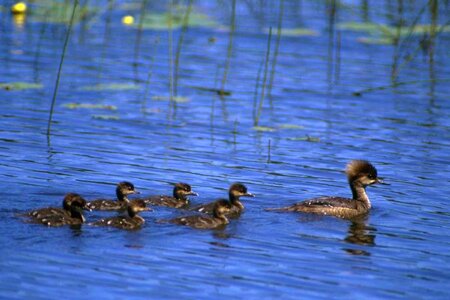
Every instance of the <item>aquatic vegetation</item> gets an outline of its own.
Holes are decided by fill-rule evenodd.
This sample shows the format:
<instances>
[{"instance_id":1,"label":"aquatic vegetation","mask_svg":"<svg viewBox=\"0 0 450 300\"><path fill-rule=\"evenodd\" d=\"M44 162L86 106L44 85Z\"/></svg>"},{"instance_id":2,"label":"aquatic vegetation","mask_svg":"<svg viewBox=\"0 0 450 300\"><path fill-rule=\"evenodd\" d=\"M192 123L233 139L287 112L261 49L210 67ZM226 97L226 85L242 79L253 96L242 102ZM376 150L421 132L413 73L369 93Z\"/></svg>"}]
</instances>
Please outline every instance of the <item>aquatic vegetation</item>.
<instances>
[{"instance_id":1,"label":"aquatic vegetation","mask_svg":"<svg viewBox=\"0 0 450 300\"><path fill-rule=\"evenodd\" d=\"M294 130L303 129L304 127L300 125L292 124L282 124L274 127L266 126L253 126L252 129L256 131L263 132L274 132L280 130Z\"/></svg>"},{"instance_id":2,"label":"aquatic vegetation","mask_svg":"<svg viewBox=\"0 0 450 300\"><path fill-rule=\"evenodd\" d=\"M111 115L92 115L93 120L94 119L101 120L120 120L120 117L119 116Z\"/></svg>"},{"instance_id":3,"label":"aquatic vegetation","mask_svg":"<svg viewBox=\"0 0 450 300\"><path fill-rule=\"evenodd\" d=\"M11 82L9 83L0 83L0 89L9 90L18 90L37 89L42 89L44 85L35 83L19 82Z\"/></svg>"},{"instance_id":4,"label":"aquatic vegetation","mask_svg":"<svg viewBox=\"0 0 450 300\"><path fill-rule=\"evenodd\" d=\"M35 2L33 7L30 11L31 20L35 22L53 23L62 24L66 24L70 22L72 13L73 3L69 1L60 2L48 0L40 0L42 1ZM73 19L73 23L78 23L81 21L86 20L96 15L100 10L100 8L92 6L84 5L80 5L76 10Z\"/></svg>"},{"instance_id":5,"label":"aquatic vegetation","mask_svg":"<svg viewBox=\"0 0 450 300\"><path fill-rule=\"evenodd\" d=\"M27 7L26 3L22 2L18 2L11 6L11 12L14 14L22 14L26 13L27 9Z\"/></svg>"},{"instance_id":6,"label":"aquatic vegetation","mask_svg":"<svg viewBox=\"0 0 450 300\"><path fill-rule=\"evenodd\" d=\"M443 25L432 28L432 25L420 24L412 26L405 26L399 27L369 22L346 22L338 24L338 29L343 30L353 31L366 33L370 35L369 37L362 37L358 39L359 42L367 44L374 44L381 45L394 44L396 37L405 37L409 35L421 35L428 34L433 29L437 32L450 32L450 25Z\"/></svg>"},{"instance_id":7,"label":"aquatic vegetation","mask_svg":"<svg viewBox=\"0 0 450 300\"><path fill-rule=\"evenodd\" d=\"M82 90L89 91L119 91L132 90L136 90L140 89L140 85L127 83L110 83L108 84L97 84L92 86L88 86L82 87Z\"/></svg>"},{"instance_id":8,"label":"aquatic vegetation","mask_svg":"<svg viewBox=\"0 0 450 300\"><path fill-rule=\"evenodd\" d=\"M173 96L172 98L168 96L154 96L153 95L152 100L161 101L172 101L178 103L185 103L190 101L190 99L186 97L178 96Z\"/></svg>"},{"instance_id":9,"label":"aquatic vegetation","mask_svg":"<svg viewBox=\"0 0 450 300\"><path fill-rule=\"evenodd\" d=\"M299 141L316 142L320 142L320 138L314 137L307 135L303 137L298 137L288 138L288 140L295 141Z\"/></svg>"},{"instance_id":10,"label":"aquatic vegetation","mask_svg":"<svg viewBox=\"0 0 450 300\"><path fill-rule=\"evenodd\" d=\"M144 16L142 21L142 25L136 24L130 25L136 28L140 27L143 29L164 30L168 30L170 28L174 29L178 29L183 26L184 16L188 7L180 5L174 7L173 12L148 13ZM189 18L187 22L187 27L198 27L215 28L220 25L209 16L200 12L195 10L193 7L192 10L189 14Z\"/></svg>"},{"instance_id":11,"label":"aquatic vegetation","mask_svg":"<svg viewBox=\"0 0 450 300\"><path fill-rule=\"evenodd\" d=\"M303 126L302 126L294 124L282 124L278 127L281 129L302 129L305 127Z\"/></svg>"},{"instance_id":12,"label":"aquatic vegetation","mask_svg":"<svg viewBox=\"0 0 450 300\"><path fill-rule=\"evenodd\" d=\"M70 109L96 109L113 110L117 110L117 107L113 105L100 104L82 103L66 103L68 104L64 104L63 106Z\"/></svg>"},{"instance_id":13,"label":"aquatic vegetation","mask_svg":"<svg viewBox=\"0 0 450 300\"><path fill-rule=\"evenodd\" d=\"M130 15L126 15L128 16L124 16L121 20L122 22L122 24L127 25L132 25L134 22L134 17Z\"/></svg>"},{"instance_id":14,"label":"aquatic vegetation","mask_svg":"<svg viewBox=\"0 0 450 300\"><path fill-rule=\"evenodd\" d=\"M279 35L284 36L296 37L307 36L318 36L320 35L318 31L306 28L282 28ZM267 29L266 32L269 32L269 29Z\"/></svg>"},{"instance_id":15,"label":"aquatic vegetation","mask_svg":"<svg viewBox=\"0 0 450 300\"><path fill-rule=\"evenodd\" d=\"M364 37L360 37L362 38L358 38L357 41L363 44L382 45L390 45L394 43L393 39L391 38L386 37L384 38L376 38Z\"/></svg>"},{"instance_id":16,"label":"aquatic vegetation","mask_svg":"<svg viewBox=\"0 0 450 300\"><path fill-rule=\"evenodd\" d=\"M265 126L253 126L252 129L256 131L263 132L275 132L276 130L276 128Z\"/></svg>"}]
</instances>

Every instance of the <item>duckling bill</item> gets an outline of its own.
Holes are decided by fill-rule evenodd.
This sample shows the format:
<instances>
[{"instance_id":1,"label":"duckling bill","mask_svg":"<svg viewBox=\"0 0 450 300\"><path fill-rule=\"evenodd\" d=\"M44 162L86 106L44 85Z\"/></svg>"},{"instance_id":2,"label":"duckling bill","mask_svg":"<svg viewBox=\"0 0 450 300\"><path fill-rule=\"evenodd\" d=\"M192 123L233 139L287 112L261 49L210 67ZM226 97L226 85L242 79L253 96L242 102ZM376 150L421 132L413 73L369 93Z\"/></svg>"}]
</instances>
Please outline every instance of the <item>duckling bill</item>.
<instances>
[{"instance_id":1,"label":"duckling bill","mask_svg":"<svg viewBox=\"0 0 450 300\"><path fill-rule=\"evenodd\" d=\"M353 160L347 164L346 173L352 193L352 199L348 198L328 196L315 198L303 201L290 206L279 208L270 208L265 210L269 211L292 212L301 212L318 214L335 216L341 218L349 219L368 213L371 208L371 203L366 193L366 187L375 184L384 182L378 177L376 168L372 164L365 160Z\"/></svg>"},{"instance_id":2,"label":"duckling bill","mask_svg":"<svg viewBox=\"0 0 450 300\"><path fill-rule=\"evenodd\" d=\"M63 208L57 208L51 207L34 210L25 214L31 218L31 222L38 223L53 227L57 227L65 225L79 225L85 222L85 218L82 211L85 210L89 210L86 204L86 200L78 194L74 193L69 193L65 195L63 202Z\"/></svg>"},{"instance_id":3,"label":"duckling bill","mask_svg":"<svg viewBox=\"0 0 450 300\"><path fill-rule=\"evenodd\" d=\"M241 197L255 197L254 194L248 192L247 187L243 184L239 183L235 183L230 186L229 191L229 198L230 210L225 214L228 216L235 216L240 214L244 210L244 206L240 200ZM211 202L213 203L209 203L195 207L192 210L204 213L211 214L213 213L215 202Z\"/></svg>"},{"instance_id":4,"label":"duckling bill","mask_svg":"<svg viewBox=\"0 0 450 300\"><path fill-rule=\"evenodd\" d=\"M228 201L224 199L220 199L214 203L213 215L195 215L180 217L174 219L168 220L160 220L160 222L168 222L174 224L188 226L198 229L216 229L226 225L230 222L225 215L227 213L232 209L231 205Z\"/></svg>"},{"instance_id":5,"label":"duckling bill","mask_svg":"<svg viewBox=\"0 0 450 300\"><path fill-rule=\"evenodd\" d=\"M197 192L194 192L189 184L180 182L175 185L173 189L173 196L164 195L160 195L141 198L134 199L136 200L142 200L148 205L163 206L175 208L184 208L188 207L190 203L189 196L198 196Z\"/></svg>"},{"instance_id":6,"label":"duckling bill","mask_svg":"<svg viewBox=\"0 0 450 300\"><path fill-rule=\"evenodd\" d=\"M135 230L141 228L145 221L138 213L145 211L150 211L150 208L146 207L145 203L140 201L132 202L127 205L127 216L119 216L102 219L89 224L96 226L109 226L121 229L128 230Z\"/></svg>"}]
</instances>

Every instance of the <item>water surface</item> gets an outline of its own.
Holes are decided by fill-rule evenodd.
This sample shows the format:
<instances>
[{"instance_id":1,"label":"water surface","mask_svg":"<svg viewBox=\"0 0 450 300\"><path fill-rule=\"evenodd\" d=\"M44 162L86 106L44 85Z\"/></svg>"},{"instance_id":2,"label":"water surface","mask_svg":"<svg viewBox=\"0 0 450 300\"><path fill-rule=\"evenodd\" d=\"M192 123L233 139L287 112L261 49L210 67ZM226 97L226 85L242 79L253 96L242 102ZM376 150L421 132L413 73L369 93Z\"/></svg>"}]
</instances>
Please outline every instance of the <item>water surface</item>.
<instances>
[{"instance_id":1,"label":"water surface","mask_svg":"<svg viewBox=\"0 0 450 300\"><path fill-rule=\"evenodd\" d=\"M3 191L0 206L1 298L91 298L95 297L160 298L271 298L296 299L300 297L329 298L448 298L450 272L448 211L450 131L449 76L449 34L443 31L436 37L433 58L419 47L423 35L410 36L400 52L398 78L391 78L396 46L361 43L361 37L372 37L366 32L338 29L343 21L370 21L396 27L396 3L390 7L372 1L367 11L352 0L338 6L333 19L324 3L313 1L284 1L283 27L289 28L306 27L315 33L307 36L281 36L271 96L266 94L256 129L255 118L260 99L269 27L273 27L271 62L275 50L279 2L236 1L236 28L225 89L232 95L224 97L200 88L220 89L226 63L231 21L231 1L194 1L194 9L207 15L219 25L212 27L189 27L185 33L180 54L177 93L185 102L166 101L170 95L169 30L145 29L136 53L137 30L119 23L124 14L139 16L139 8L124 7L125 1L116 1L110 11L105 4L84 22L74 24L62 72L50 137L46 135L49 110L67 26L33 20L31 15L21 24L4 9L0 25L0 83L24 82L42 84L42 89L0 89L0 169ZM189 182L201 196L191 200L198 204L226 196L229 184L240 180L258 197L245 200L246 212L222 231L203 231L154 222L159 219L178 216L187 213L162 207L143 214L147 222L139 232L84 226L80 229L46 227L25 222L15 214L43 206L59 206L65 193L75 191L87 198L113 197L116 182L130 180L144 194L171 193L171 182ZM390 185L367 188L373 207L370 215L356 222L327 217L265 212L263 208L281 206L319 195L351 195L343 171L347 162L356 158L369 159ZM405 4L403 19L410 25L425 6L420 23L432 22L425 0ZM445 1L439 1L439 24L445 23L449 10ZM174 28L172 44L174 55L182 29ZM149 11L165 11L167 6L150 1ZM90 221L110 214L97 212L86 214ZM87 108L66 105L75 103L92 105Z\"/></svg>"}]
</instances>

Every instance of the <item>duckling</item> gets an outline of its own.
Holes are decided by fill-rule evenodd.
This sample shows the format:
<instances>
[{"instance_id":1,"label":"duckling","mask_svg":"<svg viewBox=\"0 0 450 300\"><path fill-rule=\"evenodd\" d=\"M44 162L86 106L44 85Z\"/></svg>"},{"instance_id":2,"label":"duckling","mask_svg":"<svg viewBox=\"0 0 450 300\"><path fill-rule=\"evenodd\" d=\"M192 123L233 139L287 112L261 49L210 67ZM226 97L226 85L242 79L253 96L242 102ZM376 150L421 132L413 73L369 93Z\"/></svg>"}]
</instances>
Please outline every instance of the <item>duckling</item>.
<instances>
[{"instance_id":1,"label":"duckling","mask_svg":"<svg viewBox=\"0 0 450 300\"><path fill-rule=\"evenodd\" d=\"M82 213L82 210L90 210L86 205L86 200L79 195L75 193L69 193L65 195L63 202L63 208L57 208L51 207L34 210L25 214L30 217L32 222L36 223L40 223L49 226L53 227L57 227L65 225L79 225L85 222L85 219Z\"/></svg>"},{"instance_id":2,"label":"duckling","mask_svg":"<svg viewBox=\"0 0 450 300\"><path fill-rule=\"evenodd\" d=\"M371 203L365 191L366 187L378 183L384 183L378 176L376 168L372 164L365 160L352 160L347 164L346 173L351 190L353 195L352 199L339 197L333 197L327 196L310 199L287 207L266 209L266 211L276 211L285 212L289 211L311 213L335 216L341 218L349 219L368 213L371 208Z\"/></svg>"},{"instance_id":3,"label":"duckling","mask_svg":"<svg viewBox=\"0 0 450 300\"><path fill-rule=\"evenodd\" d=\"M186 208L189 204L189 200L188 196L198 196L198 194L192 190L190 185L185 183L176 183L173 189L173 196L162 195L158 196L152 196L144 198L138 198L134 200L143 200L147 204L159 206L165 206L175 208Z\"/></svg>"},{"instance_id":4,"label":"duckling","mask_svg":"<svg viewBox=\"0 0 450 300\"><path fill-rule=\"evenodd\" d=\"M127 207L127 211L128 215L126 216L119 216L102 219L91 223L88 225L101 226L108 226L115 227L120 229L129 230L135 230L141 228L145 221L142 217L138 215L139 212L146 211L151 211L151 209L146 206L144 202L138 201L128 203Z\"/></svg>"},{"instance_id":5,"label":"duckling","mask_svg":"<svg viewBox=\"0 0 450 300\"><path fill-rule=\"evenodd\" d=\"M102 199L92 200L87 203L87 207L93 210L102 210L106 211L117 210L127 210L127 203L129 203L127 196L131 194L140 194L135 189L134 185L129 182L125 181L117 184L116 191L117 200Z\"/></svg>"},{"instance_id":6,"label":"duckling","mask_svg":"<svg viewBox=\"0 0 450 300\"><path fill-rule=\"evenodd\" d=\"M200 229L215 229L223 226L229 223L228 218L224 215L232 209L232 205L225 199L220 199L214 202L213 209L213 216L205 215L194 215L182 217L177 218L169 220L160 220L160 222L168 222L174 224L189 226L193 228Z\"/></svg>"},{"instance_id":7,"label":"duckling","mask_svg":"<svg viewBox=\"0 0 450 300\"><path fill-rule=\"evenodd\" d=\"M244 184L240 183L235 183L230 186L229 191L229 202L232 208L227 212L227 216L235 216L240 214L244 210L244 205L239 201L240 197L255 197L254 194L248 192L247 188ZM204 213L212 214L215 203L216 202L212 202L207 204L201 205L194 208L192 210Z\"/></svg>"}]
</instances>

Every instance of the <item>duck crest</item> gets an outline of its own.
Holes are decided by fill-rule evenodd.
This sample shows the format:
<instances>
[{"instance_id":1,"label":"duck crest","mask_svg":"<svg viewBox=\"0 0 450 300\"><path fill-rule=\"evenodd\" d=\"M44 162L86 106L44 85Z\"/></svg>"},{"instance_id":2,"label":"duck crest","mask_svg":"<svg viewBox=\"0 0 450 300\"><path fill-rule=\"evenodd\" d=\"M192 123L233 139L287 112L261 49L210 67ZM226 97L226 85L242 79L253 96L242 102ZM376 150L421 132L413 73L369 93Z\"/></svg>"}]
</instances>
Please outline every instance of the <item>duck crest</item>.
<instances>
[{"instance_id":1,"label":"duck crest","mask_svg":"<svg viewBox=\"0 0 450 300\"><path fill-rule=\"evenodd\" d=\"M345 173L346 172L348 179L350 183L352 182L359 177L363 175L371 175L375 178L377 178L377 171L375 167L370 163L366 160L353 160L347 164Z\"/></svg>"}]
</instances>

